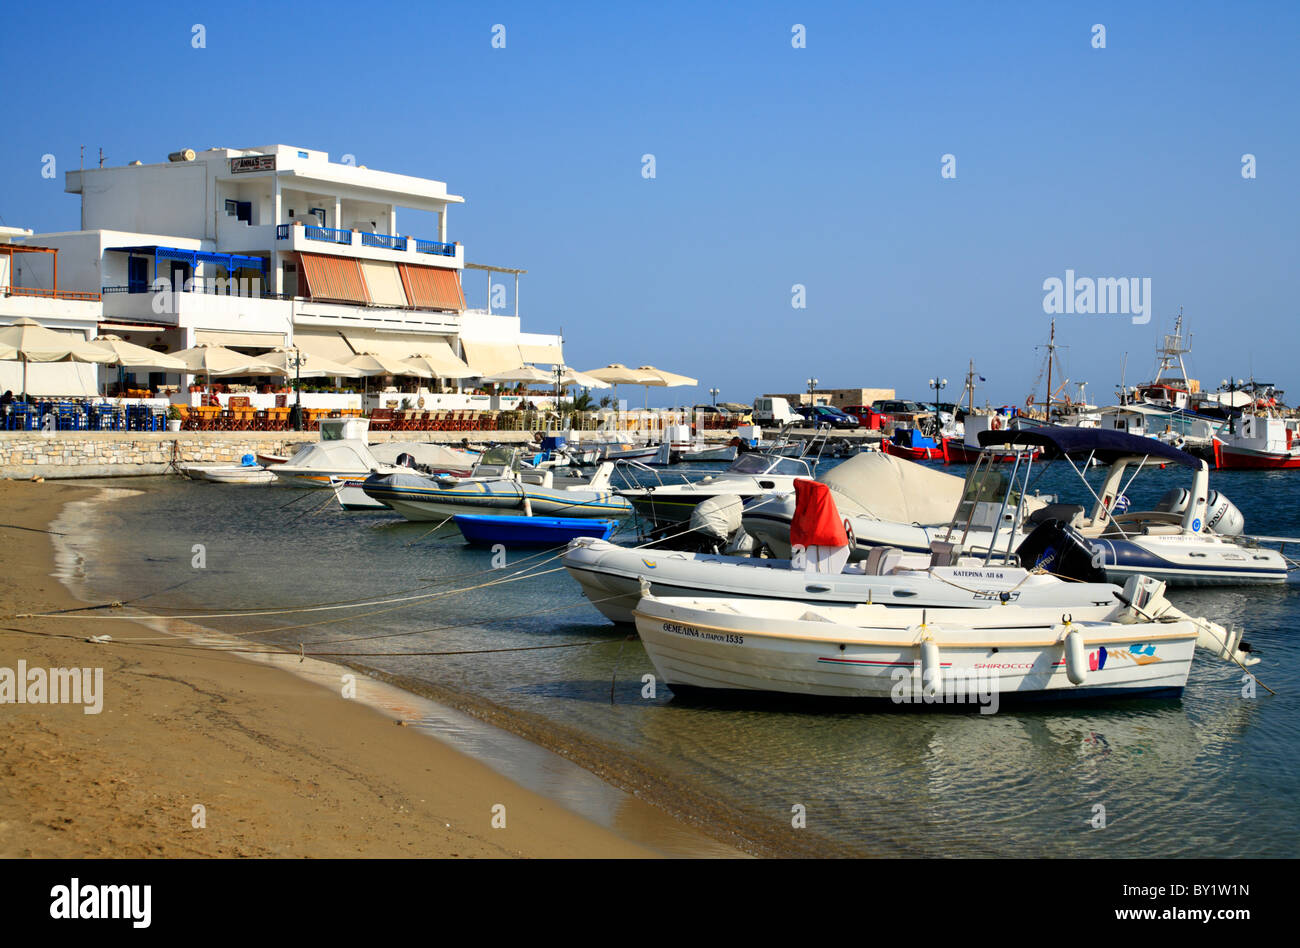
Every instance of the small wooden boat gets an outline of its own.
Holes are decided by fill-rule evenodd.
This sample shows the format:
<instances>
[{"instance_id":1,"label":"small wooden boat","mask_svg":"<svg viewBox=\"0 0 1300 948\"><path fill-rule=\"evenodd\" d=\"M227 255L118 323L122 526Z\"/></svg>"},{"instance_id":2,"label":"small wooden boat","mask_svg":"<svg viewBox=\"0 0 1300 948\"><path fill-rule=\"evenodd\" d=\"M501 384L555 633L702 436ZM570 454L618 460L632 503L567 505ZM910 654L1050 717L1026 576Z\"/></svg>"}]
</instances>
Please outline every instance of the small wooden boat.
<instances>
[{"instance_id":1,"label":"small wooden boat","mask_svg":"<svg viewBox=\"0 0 1300 948\"><path fill-rule=\"evenodd\" d=\"M559 547L579 537L592 537L604 540L610 537L618 523L613 519L525 516L454 515L455 522L468 542L477 545L490 545L501 544L508 548L523 546Z\"/></svg>"},{"instance_id":2,"label":"small wooden boat","mask_svg":"<svg viewBox=\"0 0 1300 948\"><path fill-rule=\"evenodd\" d=\"M936 440L921 433L914 429L896 428L892 437L884 440L880 445L885 453L913 461L924 461L928 460L947 461L947 443L945 439Z\"/></svg>"}]
</instances>

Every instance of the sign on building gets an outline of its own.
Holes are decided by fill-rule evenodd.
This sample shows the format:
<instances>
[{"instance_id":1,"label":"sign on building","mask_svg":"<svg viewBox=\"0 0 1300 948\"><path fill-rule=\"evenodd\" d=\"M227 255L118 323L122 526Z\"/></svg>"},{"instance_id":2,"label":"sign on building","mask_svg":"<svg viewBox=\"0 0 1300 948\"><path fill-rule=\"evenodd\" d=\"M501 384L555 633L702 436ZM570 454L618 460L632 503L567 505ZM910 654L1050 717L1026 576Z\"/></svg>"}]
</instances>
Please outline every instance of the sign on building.
<instances>
[{"instance_id":1,"label":"sign on building","mask_svg":"<svg viewBox=\"0 0 1300 948\"><path fill-rule=\"evenodd\" d=\"M233 174L266 171L274 171L276 167L276 155L251 155L230 158L230 172Z\"/></svg>"}]
</instances>

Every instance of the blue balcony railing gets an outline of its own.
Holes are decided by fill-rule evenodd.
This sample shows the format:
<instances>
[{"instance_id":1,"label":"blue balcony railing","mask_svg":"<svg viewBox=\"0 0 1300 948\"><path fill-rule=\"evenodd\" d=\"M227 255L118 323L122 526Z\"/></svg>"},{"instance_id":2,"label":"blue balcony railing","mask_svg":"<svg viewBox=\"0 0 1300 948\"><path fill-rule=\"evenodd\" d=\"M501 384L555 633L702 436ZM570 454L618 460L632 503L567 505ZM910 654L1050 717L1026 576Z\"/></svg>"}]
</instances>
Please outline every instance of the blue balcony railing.
<instances>
[{"instance_id":1,"label":"blue balcony railing","mask_svg":"<svg viewBox=\"0 0 1300 948\"><path fill-rule=\"evenodd\" d=\"M334 228L321 227L313 225L304 227L304 235L306 239L350 245L353 231Z\"/></svg>"},{"instance_id":2,"label":"blue balcony railing","mask_svg":"<svg viewBox=\"0 0 1300 948\"><path fill-rule=\"evenodd\" d=\"M410 238L378 233L360 232L360 238L362 246L405 252L410 248ZM347 245L351 244L352 231L311 225L303 227L303 236L308 239ZM456 244L415 238L414 243L415 252L420 253L452 257L456 256ZM276 239L286 240L291 238L290 224L281 224L276 226Z\"/></svg>"},{"instance_id":3,"label":"blue balcony railing","mask_svg":"<svg viewBox=\"0 0 1300 948\"><path fill-rule=\"evenodd\" d=\"M407 251L407 238L384 234L365 232L361 232L361 241L363 246L375 247L400 251Z\"/></svg>"},{"instance_id":4,"label":"blue balcony railing","mask_svg":"<svg viewBox=\"0 0 1300 948\"><path fill-rule=\"evenodd\" d=\"M416 252L421 253L432 254L455 257L456 251L454 244L436 241L416 239L415 244Z\"/></svg>"}]
</instances>

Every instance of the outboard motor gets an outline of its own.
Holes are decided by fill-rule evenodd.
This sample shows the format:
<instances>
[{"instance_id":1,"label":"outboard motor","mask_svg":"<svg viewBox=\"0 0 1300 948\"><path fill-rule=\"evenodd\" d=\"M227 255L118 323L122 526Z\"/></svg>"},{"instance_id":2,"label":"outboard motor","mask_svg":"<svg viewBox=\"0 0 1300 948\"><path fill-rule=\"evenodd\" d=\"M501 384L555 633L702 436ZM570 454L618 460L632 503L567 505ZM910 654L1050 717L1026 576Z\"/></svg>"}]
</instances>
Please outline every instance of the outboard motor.
<instances>
[{"instance_id":1,"label":"outboard motor","mask_svg":"<svg viewBox=\"0 0 1300 948\"><path fill-rule=\"evenodd\" d=\"M1021 566L1028 570L1040 567L1056 575L1088 583L1107 583L1104 567L1094 562L1094 550L1089 541L1063 521L1055 519L1045 521L1026 537L1016 552Z\"/></svg>"},{"instance_id":2,"label":"outboard motor","mask_svg":"<svg viewBox=\"0 0 1300 948\"><path fill-rule=\"evenodd\" d=\"M1244 530L1244 517L1236 506L1217 490L1211 490L1207 496L1205 527L1207 531L1223 536L1240 536ZM1184 514L1191 499L1191 492L1185 488L1172 488L1161 499L1156 506L1156 510L1173 514Z\"/></svg>"},{"instance_id":3,"label":"outboard motor","mask_svg":"<svg viewBox=\"0 0 1300 948\"><path fill-rule=\"evenodd\" d=\"M1240 536L1244 530L1244 517L1238 508L1225 496L1216 490L1211 490L1207 497L1206 528L1216 534L1223 536Z\"/></svg>"},{"instance_id":4,"label":"outboard motor","mask_svg":"<svg viewBox=\"0 0 1300 948\"><path fill-rule=\"evenodd\" d=\"M397 466L404 466L410 468L416 468L416 460L412 454L404 452L398 455L395 462Z\"/></svg>"}]
</instances>

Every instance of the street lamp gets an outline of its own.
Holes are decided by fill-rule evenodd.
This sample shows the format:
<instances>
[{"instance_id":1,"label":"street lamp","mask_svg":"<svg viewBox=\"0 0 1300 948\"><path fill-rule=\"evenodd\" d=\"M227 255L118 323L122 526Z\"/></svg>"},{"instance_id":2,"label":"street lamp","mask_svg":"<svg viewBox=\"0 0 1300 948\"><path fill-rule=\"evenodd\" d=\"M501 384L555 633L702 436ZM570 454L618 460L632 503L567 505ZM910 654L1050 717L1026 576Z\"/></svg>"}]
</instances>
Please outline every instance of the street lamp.
<instances>
[{"instance_id":1,"label":"street lamp","mask_svg":"<svg viewBox=\"0 0 1300 948\"><path fill-rule=\"evenodd\" d=\"M708 391L711 396L713 406L716 407L717 401L716 402L717 396L721 391L717 388L710 388Z\"/></svg>"},{"instance_id":2,"label":"street lamp","mask_svg":"<svg viewBox=\"0 0 1300 948\"><path fill-rule=\"evenodd\" d=\"M935 426L936 432L941 431L942 424L941 419L939 401L939 394L942 389L947 386L948 382L947 378L930 378L929 385L935 392Z\"/></svg>"},{"instance_id":3,"label":"street lamp","mask_svg":"<svg viewBox=\"0 0 1300 948\"><path fill-rule=\"evenodd\" d=\"M291 415L291 423L296 431L304 431L301 406L301 376L300 371L307 358L296 346L287 359L287 364L295 370L295 403Z\"/></svg>"},{"instance_id":4,"label":"street lamp","mask_svg":"<svg viewBox=\"0 0 1300 948\"><path fill-rule=\"evenodd\" d=\"M815 404L815 387L819 384L819 380L816 378L810 378L806 380L809 392L809 402L810 406Z\"/></svg>"}]
</instances>

